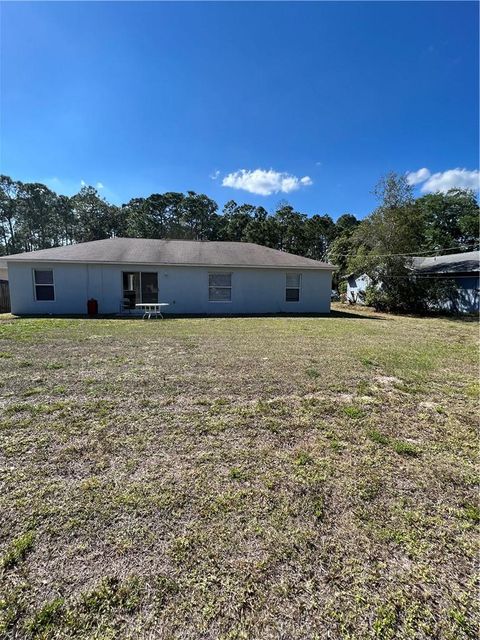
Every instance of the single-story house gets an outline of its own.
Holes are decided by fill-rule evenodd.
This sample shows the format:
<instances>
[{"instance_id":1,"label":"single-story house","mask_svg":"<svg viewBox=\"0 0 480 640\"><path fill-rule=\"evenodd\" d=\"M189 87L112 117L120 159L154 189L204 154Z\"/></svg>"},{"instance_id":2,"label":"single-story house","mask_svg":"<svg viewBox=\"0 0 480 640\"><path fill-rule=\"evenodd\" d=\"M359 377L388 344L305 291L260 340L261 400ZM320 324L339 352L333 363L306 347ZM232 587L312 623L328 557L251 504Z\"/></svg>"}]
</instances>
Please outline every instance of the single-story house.
<instances>
[{"instance_id":1,"label":"single-story house","mask_svg":"<svg viewBox=\"0 0 480 640\"><path fill-rule=\"evenodd\" d=\"M442 308L447 311L466 313L474 313L479 311L480 301L480 285L479 281L480 271L480 251L475 251L430 257L413 257L411 264L412 276L452 279L456 286L455 295L442 303ZM364 305L365 290L371 282L371 278L366 273L358 275L352 273L347 276L347 300Z\"/></svg>"},{"instance_id":2,"label":"single-story house","mask_svg":"<svg viewBox=\"0 0 480 640\"><path fill-rule=\"evenodd\" d=\"M43 314L83 314L87 312L87 300L94 298L98 303L98 312L102 314L117 314L140 303L168 302L168 312L178 314L202 314L325 313L330 312L331 282L335 266L251 243L121 238L112 238L7 256L12 313L20 315Z\"/></svg>"}]
</instances>

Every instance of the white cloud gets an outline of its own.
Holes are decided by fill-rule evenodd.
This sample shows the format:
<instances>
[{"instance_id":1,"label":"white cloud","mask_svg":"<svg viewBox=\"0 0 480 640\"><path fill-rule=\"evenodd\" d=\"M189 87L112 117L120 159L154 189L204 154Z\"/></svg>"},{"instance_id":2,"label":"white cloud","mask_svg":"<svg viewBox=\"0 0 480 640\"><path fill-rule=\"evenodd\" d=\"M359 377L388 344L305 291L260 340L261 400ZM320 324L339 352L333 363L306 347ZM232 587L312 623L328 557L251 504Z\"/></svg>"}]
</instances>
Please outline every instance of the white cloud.
<instances>
[{"instance_id":1,"label":"white cloud","mask_svg":"<svg viewBox=\"0 0 480 640\"><path fill-rule=\"evenodd\" d=\"M432 174L422 186L420 190L424 193L440 192L444 193L453 188L479 190L480 184L480 175L479 170L470 170L458 168Z\"/></svg>"},{"instance_id":2,"label":"white cloud","mask_svg":"<svg viewBox=\"0 0 480 640\"><path fill-rule=\"evenodd\" d=\"M480 186L480 177L479 170L468 170L464 168L458 168L432 174L427 168L422 168L414 172L407 172L406 179L410 185L417 185L423 183L421 189L422 193L446 192L450 189L458 188L461 189L469 189L478 190Z\"/></svg>"},{"instance_id":3,"label":"white cloud","mask_svg":"<svg viewBox=\"0 0 480 640\"><path fill-rule=\"evenodd\" d=\"M259 169L251 170L242 169L231 173L225 176L222 182L222 186L245 190L251 193L268 196L274 193L288 193L297 190L303 186L309 186L313 183L310 177L306 176L299 178L293 175L283 172L277 172L272 169L268 170Z\"/></svg>"},{"instance_id":4,"label":"white cloud","mask_svg":"<svg viewBox=\"0 0 480 640\"><path fill-rule=\"evenodd\" d=\"M219 177L220 173L220 171L219 170L215 170L209 177L213 180L215 180Z\"/></svg>"},{"instance_id":5,"label":"white cloud","mask_svg":"<svg viewBox=\"0 0 480 640\"><path fill-rule=\"evenodd\" d=\"M87 183L82 179L80 182L81 187L87 186Z\"/></svg>"},{"instance_id":6,"label":"white cloud","mask_svg":"<svg viewBox=\"0 0 480 640\"><path fill-rule=\"evenodd\" d=\"M99 190L104 188L104 187L103 183L99 182L96 183L96 188Z\"/></svg>"},{"instance_id":7,"label":"white cloud","mask_svg":"<svg viewBox=\"0 0 480 640\"><path fill-rule=\"evenodd\" d=\"M406 175L407 182L411 185L415 185L423 182L429 178L431 174L427 168L422 168L417 171L413 172L408 172Z\"/></svg>"}]
</instances>

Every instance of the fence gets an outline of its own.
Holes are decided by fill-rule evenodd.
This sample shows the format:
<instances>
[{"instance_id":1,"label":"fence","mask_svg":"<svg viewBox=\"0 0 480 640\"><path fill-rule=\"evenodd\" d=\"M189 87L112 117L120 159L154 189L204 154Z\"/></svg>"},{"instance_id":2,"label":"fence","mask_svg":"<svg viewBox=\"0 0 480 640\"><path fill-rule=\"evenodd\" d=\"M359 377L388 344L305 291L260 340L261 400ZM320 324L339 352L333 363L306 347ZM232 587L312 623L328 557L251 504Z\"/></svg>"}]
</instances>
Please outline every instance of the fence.
<instances>
[{"instance_id":1,"label":"fence","mask_svg":"<svg viewBox=\"0 0 480 640\"><path fill-rule=\"evenodd\" d=\"M3 281L3 279L0 283L0 313L5 313L10 312L10 302L9 289L9 285L8 281Z\"/></svg>"}]
</instances>

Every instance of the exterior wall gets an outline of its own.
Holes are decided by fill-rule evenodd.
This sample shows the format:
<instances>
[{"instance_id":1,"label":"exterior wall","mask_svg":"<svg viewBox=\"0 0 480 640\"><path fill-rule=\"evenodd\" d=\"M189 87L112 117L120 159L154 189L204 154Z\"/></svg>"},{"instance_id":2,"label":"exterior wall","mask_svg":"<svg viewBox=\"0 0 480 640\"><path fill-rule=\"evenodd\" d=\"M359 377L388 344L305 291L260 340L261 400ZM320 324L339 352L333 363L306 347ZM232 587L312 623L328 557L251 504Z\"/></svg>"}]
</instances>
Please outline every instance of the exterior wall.
<instances>
[{"instance_id":1,"label":"exterior wall","mask_svg":"<svg viewBox=\"0 0 480 640\"><path fill-rule=\"evenodd\" d=\"M450 310L459 313L478 313L480 309L480 281L479 276L475 275L470 276L457 277L455 280L458 290L456 298L448 305Z\"/></svg>"},{"instance_id":2,"label":"exterior wall","mask_svg":"<svg viewBox=\"0 0 480 640\"><path fill-rule=\"evenodd\" d=\"M12 313L20 315L40 314L86 314L88 298L95 298L99 304L99 314L118 314L123 296L122 271L158 272L159 302L169 303L166 313L183 314L226 314L287 313L328 313L330 309L331 285L332 273L328 270L292 270L244 268L164 267L145 265L30 263L20 263L10 262L9 270ZM213 272L232 273L232 302L209 302L208 297L208 274ZM36 269L53 269L54 275L55 301L35 301L32 271ZM294 271L302 273L300 302L285 302L286 273Z\"/></svg>"},{"instance_id":3,"label":"exterior wall","mask_svg":"<svg viewBox=\"0 0 480 640\"><path fill-rule=\"evenodd\" d=\"M352 276L348 277L347 284L347 300L354 302L358 304L365 304L364 300L365 292L367 287L371 281L370 277L366 274L363 274L359 276Z\"/></svg>"},{"instance_id":4,"label":"exterior wall","mask_svg":"<svg viewBox=\"0 0 480 640\"><path fill-rule=\"evenodd\" d=\"M7 268L0 268L0 281L8 281L8 272Z\"/></svg>"}]
</instances>

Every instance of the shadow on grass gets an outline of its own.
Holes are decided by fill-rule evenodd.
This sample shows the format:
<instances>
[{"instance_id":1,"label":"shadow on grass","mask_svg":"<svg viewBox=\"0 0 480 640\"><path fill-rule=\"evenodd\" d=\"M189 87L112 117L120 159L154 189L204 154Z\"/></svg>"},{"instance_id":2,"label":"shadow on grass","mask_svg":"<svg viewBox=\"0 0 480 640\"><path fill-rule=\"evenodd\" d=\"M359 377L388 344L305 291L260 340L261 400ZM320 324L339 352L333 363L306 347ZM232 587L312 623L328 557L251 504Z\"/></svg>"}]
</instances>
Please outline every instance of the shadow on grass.
<instances>
[{"instance_id":1,"label":"shadow on grass","mask_svg":"<svg viewBox=\"0 0 480 640\"><path fill-rule=\"evenodd\" d=\"M333 310L329 313L269 313L261 314L257 313L247 314L164 314L163 320L184 319L195 319L222 318L226 319L245 318L284 318L309 319L313 318L326 319L354 319L377 320L391 320L384 315L353 313L346 311ZM89 316L85 314L40 314L20 315L4 314L0 315L0 320L9 321L23 319L60 319L93 320L133 320L146 322L153 320L163 321L161 318L144 319L141 314L99 314L95 316Z\"/></svg>"}]
</instances>

